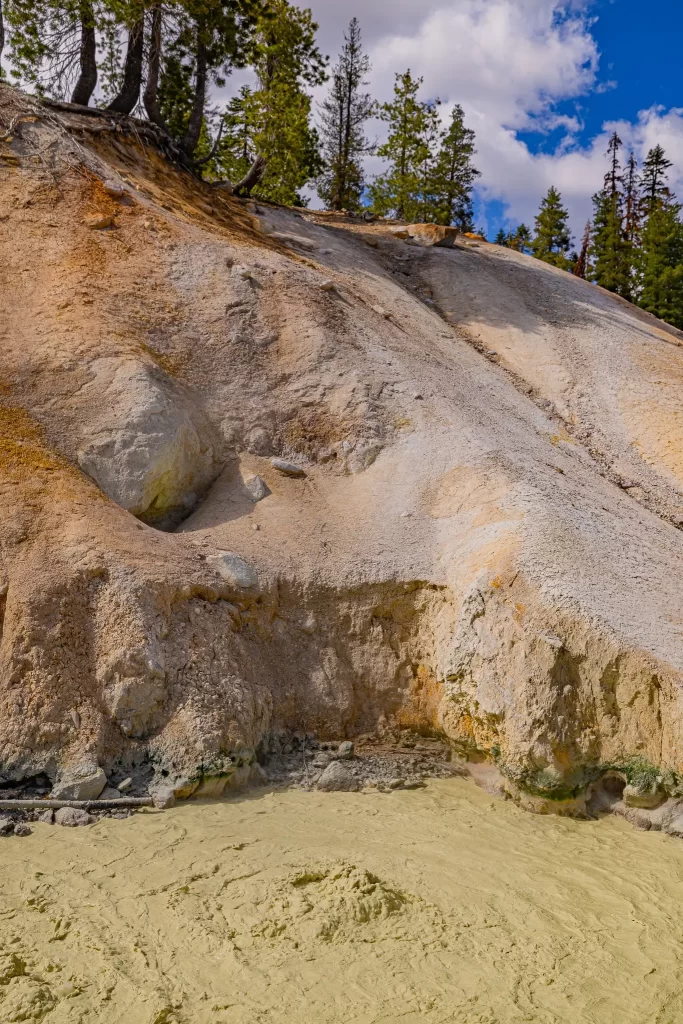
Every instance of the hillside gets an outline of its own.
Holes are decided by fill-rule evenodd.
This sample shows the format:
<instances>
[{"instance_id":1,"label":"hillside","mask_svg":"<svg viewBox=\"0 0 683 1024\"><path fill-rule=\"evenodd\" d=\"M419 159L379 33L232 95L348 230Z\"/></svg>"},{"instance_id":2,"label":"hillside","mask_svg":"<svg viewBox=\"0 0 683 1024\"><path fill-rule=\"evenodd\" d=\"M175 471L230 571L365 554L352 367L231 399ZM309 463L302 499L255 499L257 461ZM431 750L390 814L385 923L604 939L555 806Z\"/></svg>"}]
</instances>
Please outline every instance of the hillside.
<instances>
[{"instance_id":1,"label":"hillside","mask_svg":"<svg viewBox=\"0 0 683 1024\"><path fill-rule=\"evenodd\" d=\"M0 761L7 780L148 763L181 794L217 792L215 780L247 782L254 756L304 733L325 740L371 735L399 739L401 730L446 736L470 760L495 762L511 795L532 807L580 810L592 779L617 766L636 788L677 795L683 764L683 335L613 296L526 256L463 237L453 248L424 248L393 236L391 225L241 202L178 171L144 139L96 118L56 112L0 85L0 121L28 117L0 142L0 506L1 598ZM296 464L303 475L287 476L271 464L274 457Z\"/></svg>"}]
</instances>

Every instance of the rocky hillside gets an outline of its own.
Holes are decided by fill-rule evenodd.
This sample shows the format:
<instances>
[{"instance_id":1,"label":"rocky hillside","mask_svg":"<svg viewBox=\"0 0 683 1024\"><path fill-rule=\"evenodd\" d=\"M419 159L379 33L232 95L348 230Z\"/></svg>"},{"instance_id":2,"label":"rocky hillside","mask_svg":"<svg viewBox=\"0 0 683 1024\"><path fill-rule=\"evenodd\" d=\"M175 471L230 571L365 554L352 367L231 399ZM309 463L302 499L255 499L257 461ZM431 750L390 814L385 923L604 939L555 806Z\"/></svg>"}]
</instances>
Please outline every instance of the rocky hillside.
<instances>
[{"instance_id":1,"label":"rocky hillside","mask_svg":"<svg viewBox=\"0 0 683 1024\"><path fill-rule=\"evenodd\" d=\"M496 764L512 794L537 806L580 807L591 781L617 769L644 804L678 791L683 764L683 352L681 334L611 295L525 256L465 237L444 248L397 236L390 226L241 202L178 171L128 123L55 111L0 85L0 622L0 769L6 780L46 773L53 782L75 773L148 763L182 793L220 791L216 780L245 782L255 755L304 733L324 739L416 732L447 737L462 755Z\"/></svg>"}]
</instances>

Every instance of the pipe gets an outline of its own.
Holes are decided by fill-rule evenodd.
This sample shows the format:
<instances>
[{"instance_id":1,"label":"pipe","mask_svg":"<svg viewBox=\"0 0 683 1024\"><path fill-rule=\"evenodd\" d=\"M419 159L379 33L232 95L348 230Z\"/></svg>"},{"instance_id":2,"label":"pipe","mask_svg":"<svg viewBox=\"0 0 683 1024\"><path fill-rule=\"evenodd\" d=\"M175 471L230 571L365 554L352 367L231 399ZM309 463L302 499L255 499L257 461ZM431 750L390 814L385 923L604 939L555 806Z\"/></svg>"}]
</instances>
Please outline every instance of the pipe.
<instances>
[{"instance_id":1,"label":"pipe","mask_svg":"<svg viewBox=\"0 0 683 1024\"><path fill-rule=\"evenodd\" d=\"M143 797L137 798L131 797L106 800L70 800L48 799L0 799L0 810L39 809L56 809L67 807L88 810L97 810L123 808L144 807L155 806L152 797Z\"/></svg>"}]
</instances>

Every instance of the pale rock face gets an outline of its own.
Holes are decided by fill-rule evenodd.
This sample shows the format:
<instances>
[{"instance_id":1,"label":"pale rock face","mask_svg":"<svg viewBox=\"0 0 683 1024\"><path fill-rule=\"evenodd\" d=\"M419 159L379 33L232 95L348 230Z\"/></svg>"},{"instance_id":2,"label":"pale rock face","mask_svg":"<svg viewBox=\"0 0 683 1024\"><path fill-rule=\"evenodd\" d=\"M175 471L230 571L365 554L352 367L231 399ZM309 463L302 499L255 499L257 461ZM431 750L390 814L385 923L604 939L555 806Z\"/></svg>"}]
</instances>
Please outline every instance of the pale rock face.
<instances>
[{"instance_id":1,"label":"pale rock face","mask_svg":"<svg viewBox=\"0 0 683 1024\"><path fill-rule=\"evenodd\" d=\"M99 768L95 771L88 774L68 776L55 784L51 793L51 798L66 800L96 800L107 786L107 778L103 769Z\"/></svg>"},{"instance_id":2,"label":"pale rock face","mask_svg":"<svg viewBox=\"0 0 683 1024\"><path fill-rule=\"evenodd\" d=\"M495 246L431 248L437 232L395 228L411 245L394 243L390 224L331 223L320 213L269 209L273 231L310 236L326 255L324 268L252 229L239 202L227 197L223 222L173 208L196 187L168 167L161 204L157 157L136 151L130 194L158 229L142 232L141 217L118 215L116 231L91 231L82 223L89 201L81 174L54 209L32 206L36 231L24 220L39 174L28 159L9 169L13 188L0 191L0 264L13 287L0 290L0 376L13 382L12 408L1 402L0 759L3 776L24 777L86 763L106 767L144 750L186 796L204 783L218 792L233 752L298 729L321 736L395 735L401 729L441 733L463 754L496 767L483 781L535 809L579 813L596 776L637 758L671 798L683 791L683 535L678 527L683 506L683 336L642 311L546 264ZM60 125L51 120L22 122L22 137L67 175L77 166L69 138L76 114ZM80 135L77 163L107 182L121 159L101 136L96 154ZM4 121L32 109L16 90L0 85ZM180 532L160 538L129 513L156 525L175 524L197 502ZM256 506L245 475L262 477L272 493ZM210 488L225 448L240 457ZM212 423L223 424L223 439L216 444Z\"/></svg>"},{"instance_id":3,"label":"pale rock face","mask_svg":"<svg viewBox=\"0 0 683 1024\"><path fill-rule=\"evenodd\" d=\"M190 406L180 388L162 371L137 361L102 358L91 363L92 380L83 390L80 401L96 403L98 412L78 453L79 464L112 500L131 513L152 523L179 520L189 513L220 469L214 434L207 419L196 406Z\"/></svg>"}]
</instances>

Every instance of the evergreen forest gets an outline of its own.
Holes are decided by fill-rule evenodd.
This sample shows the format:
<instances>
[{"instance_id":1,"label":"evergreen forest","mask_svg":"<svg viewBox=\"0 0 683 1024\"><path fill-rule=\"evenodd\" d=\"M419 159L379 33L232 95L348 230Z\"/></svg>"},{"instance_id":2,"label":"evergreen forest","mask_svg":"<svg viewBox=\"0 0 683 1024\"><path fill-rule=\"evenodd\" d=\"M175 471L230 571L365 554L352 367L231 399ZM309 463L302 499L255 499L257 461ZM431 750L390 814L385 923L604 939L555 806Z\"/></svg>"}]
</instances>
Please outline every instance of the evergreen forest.
<instances>
[{"instance_id":1,"label":"evergreen forest","mask_svg":"<svg viewBox=\"0 0 683 1024\"><path fill-rule=\"evenodd\" d=\"M296 206L306 206L314 189L328 210L456 226L463 232L473 232L473 192L479 173L475 166L475 138L457 102L444 117L438 98L424 97L423 81L407 69L396 73L392 99L380 105L367 89L371 68L357 18L350 22L334 62L321 52L311 11L280 0L0 0L0 75L51 100L144 120L170 142L177 159L191 172L239 194ZM683 329L683 228L681 206L667 183L671 164L660 145L651 149L640 167L614 131L609 141L603 187L593 198L593 215L576 247L560 192L552 186L543 198L534 224L499 232L494 241L608 289L675 326ZM249 84L234 90L225 88L232 73L250 68ZM383 161L380 172L367 181L365 169L368 155ZM370 133L371 121L384 122L380 146ZM311 93L323 87L324 98L315 104Z\"/></svg>"}]
</instances>

